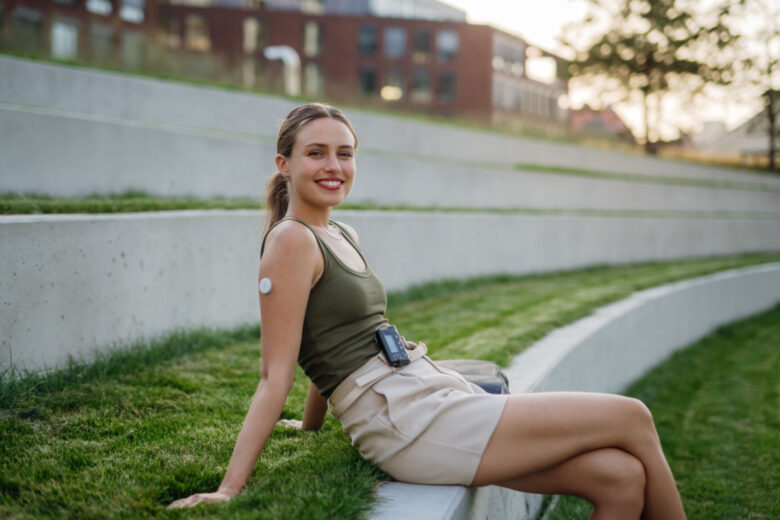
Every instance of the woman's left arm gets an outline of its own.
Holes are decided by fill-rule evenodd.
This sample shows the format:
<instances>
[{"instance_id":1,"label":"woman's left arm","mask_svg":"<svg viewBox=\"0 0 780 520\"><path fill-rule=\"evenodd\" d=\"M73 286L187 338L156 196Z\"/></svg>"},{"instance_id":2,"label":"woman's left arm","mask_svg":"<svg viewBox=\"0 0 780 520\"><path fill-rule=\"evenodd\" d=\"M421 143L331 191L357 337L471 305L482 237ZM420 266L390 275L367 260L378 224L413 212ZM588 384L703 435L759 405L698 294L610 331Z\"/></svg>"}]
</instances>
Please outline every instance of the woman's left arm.
<instances>
[{"instance_id":1,"label":"woman's left arm","mask_svg":"<svg viewBox=\"0 0 780 520\"><path fill-rule=\"evenodd\" d=\"M312 382L310 384L306 400L304 405L303 420L293 419L280 419L277 424L293 428L308 430L319 430L323 423L324 417L327 411L327 401L324 397L320 395L318 388Z\"/></svg>"},{"instance_id":2,"label":"woman's left arm","mask_svg":"<svg viewBox=\"0 0 780 520\"><path fill-rule=\"evenodd\" d=\"M317 387L311 382L308 392L303 415L302 428L306 430L319 430L323 423L324 417L327 411L327 401L320 393Z\"/></svg>"}]
</instances>

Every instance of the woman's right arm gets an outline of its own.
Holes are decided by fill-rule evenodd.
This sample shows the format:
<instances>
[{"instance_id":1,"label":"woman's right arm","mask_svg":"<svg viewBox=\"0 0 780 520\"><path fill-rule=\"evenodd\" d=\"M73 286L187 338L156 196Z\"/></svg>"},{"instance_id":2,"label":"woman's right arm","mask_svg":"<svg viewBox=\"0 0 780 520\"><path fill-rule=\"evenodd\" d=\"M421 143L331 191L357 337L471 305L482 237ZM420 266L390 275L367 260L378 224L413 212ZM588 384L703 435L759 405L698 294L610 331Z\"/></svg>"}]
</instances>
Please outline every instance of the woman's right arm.
<instances>
[{"instance_id":1,"label":"woman's right arm","mask_svg":"<svg viewBox=\"0 0 780 520\"><path fill-rule=\"evenodd\" d=\"M296 223L281 223L267 237L258 279L269 278L272 282L272 290L267 294L260 294L262 337L261 343L262 355L261 378L240 432L223 481L216 493L198 493L172 503L169 507L187 507L203 502L224 501L238 494L248 479L260 453L282 411L286 398L292 385L301 338L304 315L310 289L322 268L322 258L314 236L304 227Z\"/></svg>"}]
</instances>

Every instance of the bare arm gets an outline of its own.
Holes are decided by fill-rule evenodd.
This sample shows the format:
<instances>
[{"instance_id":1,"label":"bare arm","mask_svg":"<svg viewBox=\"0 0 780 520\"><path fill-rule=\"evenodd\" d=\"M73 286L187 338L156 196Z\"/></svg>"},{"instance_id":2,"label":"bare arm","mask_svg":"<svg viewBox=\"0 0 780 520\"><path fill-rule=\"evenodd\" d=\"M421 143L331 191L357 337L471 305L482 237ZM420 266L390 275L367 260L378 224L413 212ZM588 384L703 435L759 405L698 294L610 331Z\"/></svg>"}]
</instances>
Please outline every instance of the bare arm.
<instances>
[{"instance_id":1,"label":"bare arm","mask_svg":"<svg viewBox=\"0 0 780 520\"><path fill-rule=\"evenodd\" d=\"M170 507L184 507L196 505L201 502L222 501L238 494L248 479L259 455L272 431L279 417L292 384L300 345L303 321L310 288L322 268L322 258L315 240L309 231L295 223L282 223L269 234L260 268L259 278L267 277L273 280L272 292L260 296L262 332L262 356L261 379L239 434L223 481L216 493L198 493L172 503ZM296 262L290 262L288 258L295 258Z\"/></svg>"},{"instance_id":2,"label":"bare arm","mask_svg":"<svg viewBox=\"0 0 780 520\"><path fill-rule=\"evenodd\" d=\"M319 392L318 388L312 383L310 384L304 409L302 428L308 430L320 430L327 410L327 401Z\"/></svg>"}]
</instances>

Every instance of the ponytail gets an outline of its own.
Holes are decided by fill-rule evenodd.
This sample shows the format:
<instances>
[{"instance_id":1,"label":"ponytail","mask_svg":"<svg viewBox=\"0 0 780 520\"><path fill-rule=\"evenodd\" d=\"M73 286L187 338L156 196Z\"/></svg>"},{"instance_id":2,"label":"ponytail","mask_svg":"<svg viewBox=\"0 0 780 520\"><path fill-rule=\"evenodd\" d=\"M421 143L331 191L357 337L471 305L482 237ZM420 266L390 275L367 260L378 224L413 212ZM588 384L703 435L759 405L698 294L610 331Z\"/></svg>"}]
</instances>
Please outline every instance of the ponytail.
<instances>
[{"instance_id":1,"label":"ponytail","mask_svg":"<svg viewBox=\"0 0 780 520\"><path fill-rule=\"evenodd\" d=\"M266 194L267 198L265 231L267 232L274 224L283 218L286 214L289 202L288 181L288 177L277 171L267 183Z\"/></svg>"}]
</instances>

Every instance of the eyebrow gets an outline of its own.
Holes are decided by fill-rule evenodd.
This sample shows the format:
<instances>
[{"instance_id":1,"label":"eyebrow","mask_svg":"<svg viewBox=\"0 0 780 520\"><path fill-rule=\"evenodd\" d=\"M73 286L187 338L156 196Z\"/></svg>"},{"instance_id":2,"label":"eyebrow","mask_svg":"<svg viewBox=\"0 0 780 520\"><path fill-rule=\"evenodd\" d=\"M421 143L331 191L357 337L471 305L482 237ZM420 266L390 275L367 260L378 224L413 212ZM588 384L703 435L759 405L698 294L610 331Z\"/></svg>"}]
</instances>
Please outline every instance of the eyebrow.
<instances>
[{"instance_id":1,"label":"eyebrow","mask_svg":"<svg viewBox=\"0 0 780 520\"><path fill-rule=\"evenodd\" d=\"M316 143L309 143L305 145L305 148L316 146L314 147L324 147L326 148L330 145L323 143L318 143L314 142ZM338 145L337 148L348 148L352 149L355 147L352 145L348 145L344 144L342 145Z\"/></svg>"}]
</instances>

